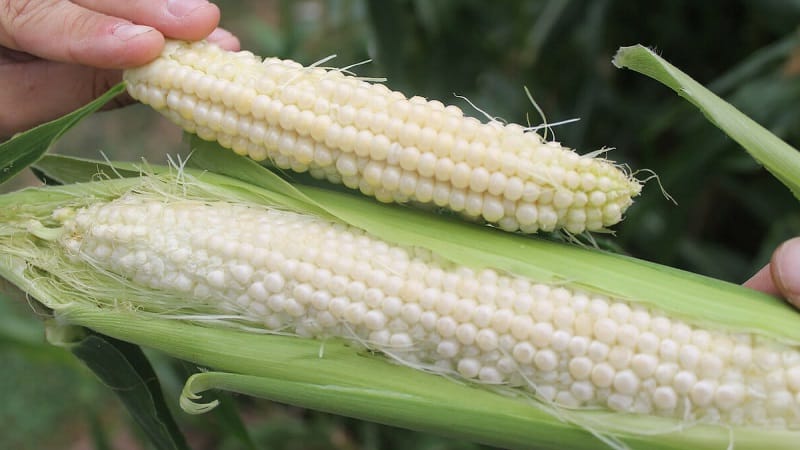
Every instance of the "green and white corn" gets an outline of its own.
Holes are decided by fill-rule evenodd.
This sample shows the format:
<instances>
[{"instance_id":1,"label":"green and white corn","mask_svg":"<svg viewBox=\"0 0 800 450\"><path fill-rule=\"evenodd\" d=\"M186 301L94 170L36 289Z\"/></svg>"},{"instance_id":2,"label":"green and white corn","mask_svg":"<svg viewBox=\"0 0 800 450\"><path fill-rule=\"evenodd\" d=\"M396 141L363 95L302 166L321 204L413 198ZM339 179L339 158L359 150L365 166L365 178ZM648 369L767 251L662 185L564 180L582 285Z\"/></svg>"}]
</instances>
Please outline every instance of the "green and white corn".
<instances>
[{"instance_id":1,"label":"green and white corn","mask_svg":"<svg viewBox=\"0 0 800 450\"><path fill-rule=\"evenodd\" d=\"M535 232L563 229L572 234L588 231L601 231L618 222L642 188L639 182L604 159L582 156L556 142L546 142L532 129L496 121L484 123L464 115L459 108L389 90L386 86L368 82L335 69L305 67L293 61L258 57L249 52L228 52L205 42L190 43L169 41L162 55L150 64L124 72L131 96L158 110L187 131L259 161L270 159L275 166L304 173L358 190L383 202L414 202L449 209L471 218L480 219L509 231Z\"/></svg>"},{"instance_id":2,"label":"green and white corn","mask_svg":"<svg viewBox=\"0 0 800 450\"><path fill-rule=\"evenodd\" d=\"M424 248L392 245L356 228L305 214L250 204L153 196L133 191L111 201L98 201L81 208L57 208L53 214L59 235L53 249L78 267L117 277L142 292L157 292L160 297L185 300L157 304L162 313L196 309L211 317L228 317L254 328L321 339L334 337L352 340L410 366L486 384L521 389L559 408L598 408L637 414L671 417L686 422L788 428L800 428L800 351L746 332L734 333L693 325L652 308L578 289L540 283L490 269L474 270L451 262Z\"/></svg>"},{"instance_id":3,"label":"green and white corn","mask_svg":"<svg viewBox=\"0 0 800 450\"><path fill-rule=\"evenodd\" d=\"M598 407L643 414L658 414L694 421L742 425L797 427L800 423L800 352L755 340L752 335L718 333L691 326L641 307L557 286L542 285L487 269L478 272L438 259L428 251L389 245L354 228L291 212L220 203L142 199L132 194L109 203L97 203L64 216L62 246L69 256L147 287L219 306L219 314L238 314L271 330L318 338L345 337L392 355L404 363L485 383L533 389L543 399L567 408Z\"/></svg>"}]
</instances>

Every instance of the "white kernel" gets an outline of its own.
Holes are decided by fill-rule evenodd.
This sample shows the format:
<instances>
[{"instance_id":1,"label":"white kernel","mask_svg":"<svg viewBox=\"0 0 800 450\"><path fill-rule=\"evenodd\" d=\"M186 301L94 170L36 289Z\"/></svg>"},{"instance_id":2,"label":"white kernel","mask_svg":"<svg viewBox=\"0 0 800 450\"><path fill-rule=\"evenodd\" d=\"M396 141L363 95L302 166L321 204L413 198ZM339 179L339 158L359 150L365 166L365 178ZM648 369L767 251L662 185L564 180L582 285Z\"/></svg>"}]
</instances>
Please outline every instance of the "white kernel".
<instances>
[{"instance_id":1,"label":"white kernel","mask_svg":"<svg viewBox=\"0 0 800 450\"><path fill-rule=\"evenodd\" d=\"M383 312L376 310L371 310L364 315L363 320L364 325L370 330L374 331L382 329L386 323L386 317Z\"/></svg>"},{"instance_id":2,"label":"white kernel","mask_svg":"<svg viewBox=\"0 0 800 450\"><path fill-rule=\"evenodd\" d=\"M453 358L459 353L460 349L460 345L457 341L447 339L440 341L437 347L437 353L441 356L445 358Z\"/></svg>"},{"instance_id":3,"label":"white kernel","mask_svg":"<svg viewBox=\"0 0 800 450\"><path fill-rule=\"evenodd\" d=\"M277 293L283 290L285 283L284 279L281 273L277 272L272 272L265 276L264 281L264 285L269 292L273 293Z\"/></svg>"},{"instance_id":4,"label":"white kernel","mask_svg":"<svg viewBox=\"0 0 800 450\"><path fill-rule=\"evenodd\" d=\"M503 377L500 373L496 367L488 366L484 366L479 370L478 376L479 380L486 383L494 384L498 384L503 382Z\"/></svg>"},{"instance_id":5,"label":"white kernel","mask_svg":"<svg viewBox=\"0 0 800 450\"><path fill-rule=\"evenodd\" d=\"M530 364L533 360L536 353L535 348L530 343L526 342L520 342L513 347L512 354L515 360L521 364Z\"/></svg>"},{"instance_id":6,"label":"white kernel","mask_svg":"<svg viewBox=\"0 0 800 450\"><path fill-rule=\"evenodd\" d=\"M673 385L676 391L680 394L686 394L690 392L690 391L697 382L697 378L695 374L689 371L684 370L678 372L674 377L673 381Z\"/></svg>"},{"instance_id":7,"label":"white kernel","mask_svg":"<svg viewBox=\"0 0 800 450\"><path fill-rule=\"evenodd\" d=\"M630 361L632 356L632 351L628 348L619 346L615 346L610 349L608 357L608 361L611 365L617 369L622 369L626 368L630 365Z\"/></svg>"},{"instance_id":8,"label":"white kernel","mask_svg":"<svg viewBox=\"0 0 800 450\"><path fill-rule=\"evenodd\" d=\"M498 344L498 336L493 330L489 329L481 329L477 334L475 338L476 344L484 351L488 352L493 350L497 348Z\"/></svg>"},{"instance_id":9,"label":"white kernel","mask_svg":"<svg viewBox=\"0 0 800 450\"><path fill-rule=\"evenodd\" d=\"M212 270L206 277L206 282L211 286L217 288L223 288L225 285L225 273L221 270Z\"/></svg>"},{"instance_id":10,"label":"white kernel","mask_svg":"<svg viewBox=\"0 0 800 450\"><path fill-rule=\"evenodd\" d=\"M458 325L456 321L452 318L448 316L438 318L436 325L436 329L439 334L444 337L450 337L455 335Z\"/></svg>"},{"instance_id":11,"label":"white kernel","mask_svg":"<svg viewBox=\"0 0 800 450\"><path fill-rule=\"evenodd\" d=\"M786 376L786 380L788 387L794 391L800 391L800 366L796 366L791 368L787 370L785 376Z\"/></svg>"},{"instance_id":12,"label":"white kernel","mask_svg":"<svg viewBox=\"0 0 800 450\"><path fill-rule=\"evenodd\" d=\"M608 345L598 341L591 341L588 348L587 354L589 358L596 362L605 361L608 355L609 351L609 347Z\"/></svg>"},{"instance_id":13,"label":"white kernel","mask_svg":"<svg viewBox=\"0 0 800 450\"><path fill-rule=\"evenodd\" d=\"M597 387L604 388L608 388L614 383L616 371L608 363L599 363L592 368L591 375L591 380Z\"/></svg>"},{"instance_id":14,"label":"white kernel","mask_svg":"<svg viewBox=\"0 0 800 450\"><path fill-rule=\"evenodd\" d=\"M672 410L677 406L678 398L673 388L666 386L658 386L653 393L653 402L656 408L662 410Z\"/></svg>"},{"instance_id":15,"label":"white kernel","mask_svg":"<svg viewBox=\"0 0 800 450\"><path fill-rule=\"evenodd\" d=\"M534 362L537 368L545 372L555 370L558 366L558 357L555 352L549 349L544 349L539 351L538 351L534 357Z\"/></svg>"},{"instance_id":16,"label":"white kernel","mask_svg":"<svg viewBox=\"0 0 800 450\"><path fill-rule=\"evenodd\" d=\"M630 370L624 370L617 373L614 377L613 386L616 391L620 393L630 395L634 394L638 391L640 382L639 378Z\"/></svg>"},{"instance_id":17,"label":"white kernel","mask_svg":"<svg viewBox=\"0 0 800 450\"><path fill-rule=\"evenodd\" d=\"M631 368L640 378L648 378L654 373L658 365L658 360L655 356L648 354L636 354L631 359Z\"/></svg>"},{"instance_id":18,"label":"white kernel","mask_svg":"<svg viewBox=\"0 0 800 450\"><path fill-rule=\"evenodd\" d=\"M716 388L716 384L712 381L708 380L701 380L692 387L689 393L689 397L696 406L701 407L706 407L710 405L714 398Z\"/></svg>"},{"instance_id":19,"label":"white kernel","mask_svg":"<svg viewBox=\"0 0 800 450\"><path fill-rule=\"evenodd\" d=\"M586 402L591 400L594 398L595 392L594 386L588 381L578 381L573 383L570 389L571 394L578 400L582 402Z\"/></svg>"},{"instance_id":20,"label":"white kernel","mask_svg":"<svg viewBox=\"0 0 800 450\"><path fill-rule=\"evenodd\" d=\"M397 349L410 348L413 344L413 343L410 337L407 333L395 333L390 337L389 344L390 346Z\"/></svg>"},{"instance_id":21,"label":"white kernel","mask_svg":"<svg viewBox=\"0 0 800 450\"><path fill-rule=\"evenodd\" d=\"M474 342L477 335L477 329L473 324L469 323L462 323L457 327L456 332L456 336L459 341L464 345L470 345Z\"/></svg>"},{"instance_id":22,"label":"white kernel","mask_svg":"<svg viewBox=\"0 0 800 450\"><path fill-rule=\"evenodd\" d=\"M644 353L654 354L658 351L660 342L660 338L654 334L650 332L644 332L638 335L636 345L638 350Z\"/></svg>"},{"instance_id":23,"label":"white kernel","mask_svg":"<svg viewBox=\"0 0 800 450\"><path fill-rule=\"evenodd\" d=\"M683 367L690 370L694 369L698 364L700 360L701 353L699 349L693 345L689 344L682 346L679 352L679 361L682 366Z\"/></svg>"},{"instance_id":24,"label":"white kernel","mask_svg":"<svg viewBox=\"0 0 800 450\"><path fill-rule=\"evenodd\" d=\"M553 335L553 326L548 322L540 322L532 326L530 334L531 341L536 347L541 348L547 347L549 345ZM519 338L524 340L524 337Z\"/></svg>"},{"instance_id":25,"label":"white kernel","mask_svg":"<svg viewBox=\"0 0 800 450\"><path fill-rule=\"evenodd\" d=\"M607 344L611 344L615 341L617 332L617 324L612 319L608 318L601 318L596 321L593 331L596 338L600 341Z\"/></svg>"},{"instance_id":26,"label":"white kernel","mask_svg":"<svg viewBox=\"0 0 800 450\"><path fill-rule=\"evenodd\" d=\"M586 357L580 356L571 359L568 366L569 372L572 377L577 380L583 380L588 379L591 373L593 366L592 361Z\"/></svg>"},{"instance_id":27,"label":"white kernel","mask_svg":"<svg viewBox=\"0 0 800 450\"><path fill-rule=\"evenodd\" d=\"M457 367L458 372L463 376L467 378L473 378L477 376L481 368L481 364L478 360L470 358L464 358L458 362Z\"/></svg>"},{"instance_id":28,"label":"white kernel","mask_svg":"<svg viewBox=\"0 0 800 450\"><path fill-rule=\"evenodd\" d=\"M739 405L745 399L745 390L744 386L738 383L729 383L721 385L717 389L714 398L714 403L721 411L728 411Z\"/></svg>"}]
</instances>

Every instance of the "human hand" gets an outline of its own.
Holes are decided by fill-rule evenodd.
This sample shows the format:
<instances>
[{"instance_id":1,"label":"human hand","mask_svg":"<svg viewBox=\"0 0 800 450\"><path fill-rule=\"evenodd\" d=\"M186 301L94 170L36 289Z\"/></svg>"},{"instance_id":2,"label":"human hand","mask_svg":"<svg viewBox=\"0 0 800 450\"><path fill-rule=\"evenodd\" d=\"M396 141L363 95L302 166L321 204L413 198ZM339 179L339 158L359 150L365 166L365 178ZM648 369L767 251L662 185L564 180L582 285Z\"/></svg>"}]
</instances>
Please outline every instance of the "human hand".
<instances>
[{"instance_id":1,"label":"human hand","mask_svg":"<svg viewBox=\"0 0 800 450\"><path fill-rule=\"evenodd\" d=\"M216 6L203 0L0 0L0 139L62 115L90 101L121 80L121 69L138 66L156 58L163 48L165 37L189 40L209 39L227 49L238 50L239 40L227 31L217 28L220 12ZM116 106L131 100L122 99Z\"/></svg>"},{"instance_id":2,"label":"human hand","mask_svg":"<svg viewBox=\"0 0 800 450\"><path fill-rule=\"evenodd\" d=\"M772 256L770 263L745 282L744 286L783 298L796 307L800 309L800 237L788 240L776 249Z\"/></svg>"}]
</instances>

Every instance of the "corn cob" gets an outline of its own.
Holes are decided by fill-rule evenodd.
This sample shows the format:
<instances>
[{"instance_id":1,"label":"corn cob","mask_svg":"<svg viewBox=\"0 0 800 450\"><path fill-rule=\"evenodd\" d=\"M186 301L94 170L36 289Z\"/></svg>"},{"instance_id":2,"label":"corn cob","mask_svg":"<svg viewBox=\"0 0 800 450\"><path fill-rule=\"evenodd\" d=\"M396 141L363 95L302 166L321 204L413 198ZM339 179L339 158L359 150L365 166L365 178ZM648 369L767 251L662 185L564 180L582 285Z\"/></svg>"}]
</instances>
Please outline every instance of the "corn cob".
<instances>
[{"instance_id":1,"label":"corn cob","mask_svg":"<svg viewBox=\"0 0 800 450\"><path fill-rule=\"evenodd\" d=\"M294 61L269 58L262 60L249 52L230 53L205 42L188 43L169 41L161 57L148 65L124 72L129 92L135 98L160 111L182 128L260 162L268 159L279 168L310 173L313 177L339 183L385 202L414 202L449 209L470 218L484 220L506 230L530 233L563 229L570 233L603 230L621 220L623 215L642 185L606 160L580 155L556 142L546 142L535 132L518 125L491 121L486 123L464 116L459 108L418 97L408 98L379 84L372 84L336 70L302 66Z\"/></svg>"},{"instance_id":2,"label":"corn cob","mask_svg":"<svg viewBox=\"0 0 800 450\"><path fill-rule=\"evenodd\" d=\"M62 224L58 244L74 263L88 265L141 287L178 298L192 298L186 308L198 307L212 315L232 316L270 331L320 338L345 337L387 354L406 364L486 384L527 390L545 401L564 408L596 408L679 419L686 424L752 425L794 429L800 427L800 351L753 334L724 332L696 326L641 305L565 287L544 284L489 269L475 270L454 264L425 249L391 245L353 227L294 212L226 202L156 198L131 193L109 202L97 202L81 209L58 209L53 216ZM167 311L181 309L175 304L160 307Z\"/></svg>"}]
</instances>

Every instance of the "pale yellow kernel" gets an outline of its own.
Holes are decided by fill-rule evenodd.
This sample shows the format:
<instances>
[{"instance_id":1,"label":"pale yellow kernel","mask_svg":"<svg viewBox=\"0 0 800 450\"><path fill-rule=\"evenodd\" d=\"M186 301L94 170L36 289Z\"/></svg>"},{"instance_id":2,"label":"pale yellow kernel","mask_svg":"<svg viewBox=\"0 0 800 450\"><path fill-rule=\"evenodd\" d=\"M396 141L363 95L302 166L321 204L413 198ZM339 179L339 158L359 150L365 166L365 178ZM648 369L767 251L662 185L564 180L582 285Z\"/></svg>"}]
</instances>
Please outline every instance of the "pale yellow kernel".
<instances>
[{"instance_id":1,"label":"pale yellow kernel","mask_svg":"<svg viewBox=\"0 0 800 450\"><path fill-rule=\"evenodd\" d=\"M399 168L391 166L385 168L381 176L381 184L383 188L389 191L394 191L398 189L401 172Z\"/></svg>"},{"instance_id":2,"label":"pale yellow kernel","mask_svg":"<svg viewBox=\"0 0 800 450\"><path fill-rule=\"evenodd\" d=\"M590 376L591 381L599 388L608 388L614 383L616 372L609 364L600 362L602 363L597 364L592 368Z\"/></svg>"},{"instance_id":3,"label":"pale yellow kernel","mask_svg":"<svg viewBox=\"0 0 800 450\"><path fill-rule=\"evenodd\" d=\"M465 162L460 162L455 165L451 174L451 181L454 187L461 189L465 188L469 186L469 181L471 174L471 169Z\"/></svg>"},{"instance_id":4,"label":"pale yellow kernel","mask_svg":"<svg viewBox=\"0 0 800 450\"><path fill-rule=\"evenodd\" d=\"M446 181L450 180L451 173L454 169L455 165L451 159L445 157L437 159L434 169L434 175L437 180L442 181Z\"/></svg>"},{"instance_id":5,"label":"pale yellow kernel","mask_svg":"<svg viewBox=\"0 0 800 450\"><path fill-rule=\"evenodd\" d=\"M425 203L431 202L433 200L434 186L434 182L427 178L417 179L414 197L419 201Z\"/></svg>"},{"instance_id":6,"label":"pale yellow kernel","mask_svg":"<svg viewBox=\"0 0 800 450\"><path fill-rule=\"evenodd\" d=\"M420 132L418 140L418 146L421 151L428 151L432 150L437 140L437 133L435 129L428 126L424 126Z\"/></svg>"},{"instance_id":7,"label":"pale yellow kernel","mask_svg":"<svg viewBox=\"0 0 800 450\"><path fill-rule=\"evenodd\" d=\"M701 407L705 407L710 406L714 398L716 389L716 382L709 380L700 380L691 389L689 393L689 397L696 406Z\"/></svg>"},{"instance_id":8,"label":"pale yellow kernel","mask_svg":"<svg viewBox=\"0 0 800 450\"><path fill-rule=\"evenodd\" d=\"M408 171L412 171L416 170L420 159L420 152L417 148L412 146L403 148L400 152L399 164L403 169Z\"/></svg>"},{"instance_id":9,"label":"pale yellow kernel","mask_svg":"<svg viewBox=\"0 0 800 450\"><path fill-rule=\"evenodd\" d=\"M467 150L466 155L466 161L470 166L474 167L481 166L484 162L486 154L486 149L485 145L479 142L471 141Z\"/></svg>"},{"instance_id":10,"label":"pale yellow kernel","mask_svg":"<svg viewBox=\"0 0 800 450\"><path fill-rule=\"evenodd\" d=\"M498 221L505 216L505 210L503 206L502 202L495 198L489 197L485 197L483 203L481 214L486 221L490 222L494 222Z\"/></svg>"},{"instance_id":11,"label":"pale yellow kernel","mask_svg":"<svg viewBox=\"0 0 800 450\"><path fill-rule=\"evenodd\" d=\"M447 132L439 132L437 135L436 141L432 148L433 152L440 158L445 157L449 157L455 144L455 141L452 134Z\"/></svg>"},{"instance_id":12,"label":"pale yellow kernel","mask_svg":"<svg viewBox=\"0 0 800 450\"><path fill-rule=\"evenodd\" d=\"M425 152L421 154L419 160L417 170L422 177L430 178L434 176L436 167L437 161L435 154L429 152Z\"/></svg>"},{"instance_id":13,"label":"pale yellow kernel","mask_svg":"<svg viewBox=\"0 0 800 450\"><path fill-rule=\"evenodd\" d=\"M490 175L488 170L482 167L478 167L471 171L470 177L469 184L470 189L476 192L483 192L487 190L489 183Z\"/></svg>"},{"instance_id":14,"label":"pale yellow kernel","mask_svg":"<svg viewBox=\"0 0 800 450\"><path fill-rule=\"evenodd\" d=\"M354 148L354 153L362 158L369 158L374 136L370 131L362 129L358 132Z\"/></svg>"},{"instance_id":15,"label":"pale yellow kernel","mask_svg":"<svg viewBox=\"0 0 800 450\"><path fill-rule=\"evenodd\" d=\"M418 180L418 178L416 174L412 172L402 171L399 181L398 188L399 193L405 196L409 197L415 193Z\"/></svg>"},{"instance_id":16,"label":"pale yellow kernel","mask_svg":"<svg viewBox=\"0 0 800 450\"><path fill-rule=\"evenodd\" d=\"M421 133L421 130L418 124L411 122L406 122L403 126L398 137L399 142L401 145L406 147L411 146L416 146L419 140L419 137Z\"/></svg>"}]
</instances>

